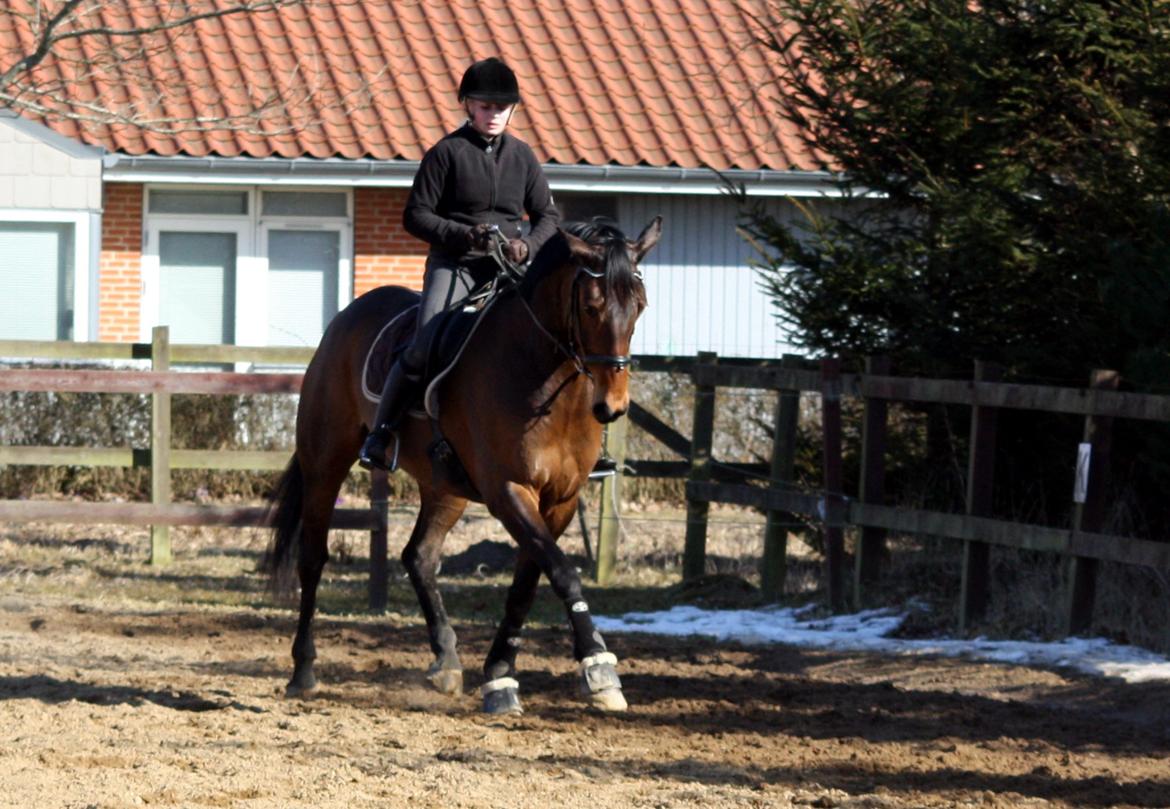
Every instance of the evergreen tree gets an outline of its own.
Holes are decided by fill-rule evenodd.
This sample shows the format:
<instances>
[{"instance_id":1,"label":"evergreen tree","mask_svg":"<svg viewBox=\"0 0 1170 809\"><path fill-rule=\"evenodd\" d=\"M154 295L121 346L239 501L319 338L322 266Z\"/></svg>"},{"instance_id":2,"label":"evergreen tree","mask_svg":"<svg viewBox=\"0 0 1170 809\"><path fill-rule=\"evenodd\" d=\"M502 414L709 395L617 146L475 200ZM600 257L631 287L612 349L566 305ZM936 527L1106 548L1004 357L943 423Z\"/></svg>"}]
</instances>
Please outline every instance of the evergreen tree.
<instances>
[{"instance_id":1,"label":"evergreen tree","mask_svg":"<svg viewBox=\"0 0 1170 809\"><path fill-rule=\"evenodd\" d=\"M1151 389L1170 387L1170 128L1170 3L1138 0L773 0L757 19L759 39L780 67L775 93L784 118L798 125L823 168L839 173L853 204L832 215L807 208L803 226L786 225L756 208L746 209L744 225L766 249L760 272L781 316L804 346L828 354L890 354L901 372L969 372L971 359L997 360L1019 375L1083 384L1091 367L1108 367Z\"/></svg>"}]
</instances>

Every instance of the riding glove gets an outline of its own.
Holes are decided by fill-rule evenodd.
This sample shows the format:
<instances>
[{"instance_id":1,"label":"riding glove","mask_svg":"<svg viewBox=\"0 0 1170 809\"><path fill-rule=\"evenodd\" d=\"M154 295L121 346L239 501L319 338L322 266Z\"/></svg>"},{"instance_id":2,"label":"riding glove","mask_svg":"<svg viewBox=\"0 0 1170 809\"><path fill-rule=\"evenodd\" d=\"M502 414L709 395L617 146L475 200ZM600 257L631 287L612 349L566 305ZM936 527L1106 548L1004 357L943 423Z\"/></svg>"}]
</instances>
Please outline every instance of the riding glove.
<instances>
[{"instance_id":1,"label":"riding glove","mask_svg":"<svg viewBox=\"0 0 1170 809\"><path fill-rule=\"evenodd\" d=\"M485 251L489 248L492 229L492 225L485 223L480 223L471 227L468 234L468 238L469 248L474 250Z\"/></svg>"},{"instance_id":2,"label":"riding glove","mask_svg":"<svg viewBox=\"0 0 1170 809\"><path fill-rule=\"evenodd\" d=\"M513 239L508 241L504 248L504 254L510 261L516 264L521 264L528 258L529 250L527 243L520 239Z\"/></svg>"}]
</instances>

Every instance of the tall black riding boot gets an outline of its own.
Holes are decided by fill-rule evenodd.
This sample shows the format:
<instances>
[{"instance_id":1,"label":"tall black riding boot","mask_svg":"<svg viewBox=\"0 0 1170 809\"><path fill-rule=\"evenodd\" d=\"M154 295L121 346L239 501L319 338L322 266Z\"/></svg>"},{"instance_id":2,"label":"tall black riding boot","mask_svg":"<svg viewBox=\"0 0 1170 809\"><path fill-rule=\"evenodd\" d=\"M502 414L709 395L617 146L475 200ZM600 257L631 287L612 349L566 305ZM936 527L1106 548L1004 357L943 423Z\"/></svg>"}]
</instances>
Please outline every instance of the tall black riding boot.
<instances>
[{"instance_id":1,"label":"tall black riding boot","mask_svg":"<svg viewBox=\"0 0 1170 809\"><path fill-rule=\"evenodd\" d=\"M392 436L398 429L416 395L421 376L400 359L393 367L387 377L374 420L374 428L367 437L359 453L358 462L364 468L391 471L396 467L397 456L387 464L386 454Z\"/></svg>"}]
</instances>

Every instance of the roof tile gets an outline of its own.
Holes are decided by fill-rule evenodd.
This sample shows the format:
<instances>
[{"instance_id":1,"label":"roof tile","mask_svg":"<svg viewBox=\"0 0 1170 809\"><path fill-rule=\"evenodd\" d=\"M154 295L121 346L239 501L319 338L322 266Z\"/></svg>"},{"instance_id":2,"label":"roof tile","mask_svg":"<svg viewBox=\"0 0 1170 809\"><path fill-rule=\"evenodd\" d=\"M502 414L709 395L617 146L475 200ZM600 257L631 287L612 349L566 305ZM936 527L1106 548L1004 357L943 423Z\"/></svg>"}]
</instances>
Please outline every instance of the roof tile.
<instances>
[{"instance_id":1,"label":"roof tile","mask_svg":"<svg viewBox=\"0 0 1170 809\"><path fill-rule=\"evenodd\" d=\"M461 72L474 59L498 54L517 71L525 101L513 121L513 131L531 145L541 160L569 163L768 169L815 168L796 131L778 122L774 103L757 89L775 79L768 58L748 46L744 12L734 0L452 0L446 3L387 3L382 0L352 0L343 4L313 3L248 15L237 14L200 21L192 30L168 33L172 48L156 53L145 76L117 63L96 78L73 82L53 102L65 107L95 100L110 108L133 105L163 119L232 115L244 118L253 107L276 96L280 103L258 115L258 122L232 131L197 132L183 126L170 135L120 124L49 116L45 122L68 136L124 153L414 159L464 118L455 97ZM99 7L102 22L157 20L164 11L136 0L109 0ZM0 66L33 42L27 28L0 13ZM114 51L110 43L80 41L72 45L97 58ZM67 62L49 60L37 70L42 81L68 69ZM8 0L13 8L29 7L34 0Z\"/></svg>"}]
</instances>

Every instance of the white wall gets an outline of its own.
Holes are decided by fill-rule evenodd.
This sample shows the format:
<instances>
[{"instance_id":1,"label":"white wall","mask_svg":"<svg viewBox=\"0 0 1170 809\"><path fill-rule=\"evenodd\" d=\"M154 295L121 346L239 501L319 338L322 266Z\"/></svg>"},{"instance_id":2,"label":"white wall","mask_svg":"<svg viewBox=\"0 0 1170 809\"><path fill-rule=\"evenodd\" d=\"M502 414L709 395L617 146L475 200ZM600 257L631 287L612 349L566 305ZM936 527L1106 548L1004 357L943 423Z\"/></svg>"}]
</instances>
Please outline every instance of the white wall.
<instances>
[{"instance_id":1,"label":"white wall","mask_svg":"<svg viewBox=\"0 0 1170 809\"><path fill-rule=\"evenodd\" d=\"M43 127L18 119L0 116L0 209L80 211L98 211L101 207L101 165L100 152L74 143Z\"/></svg>"}]
</instances>

